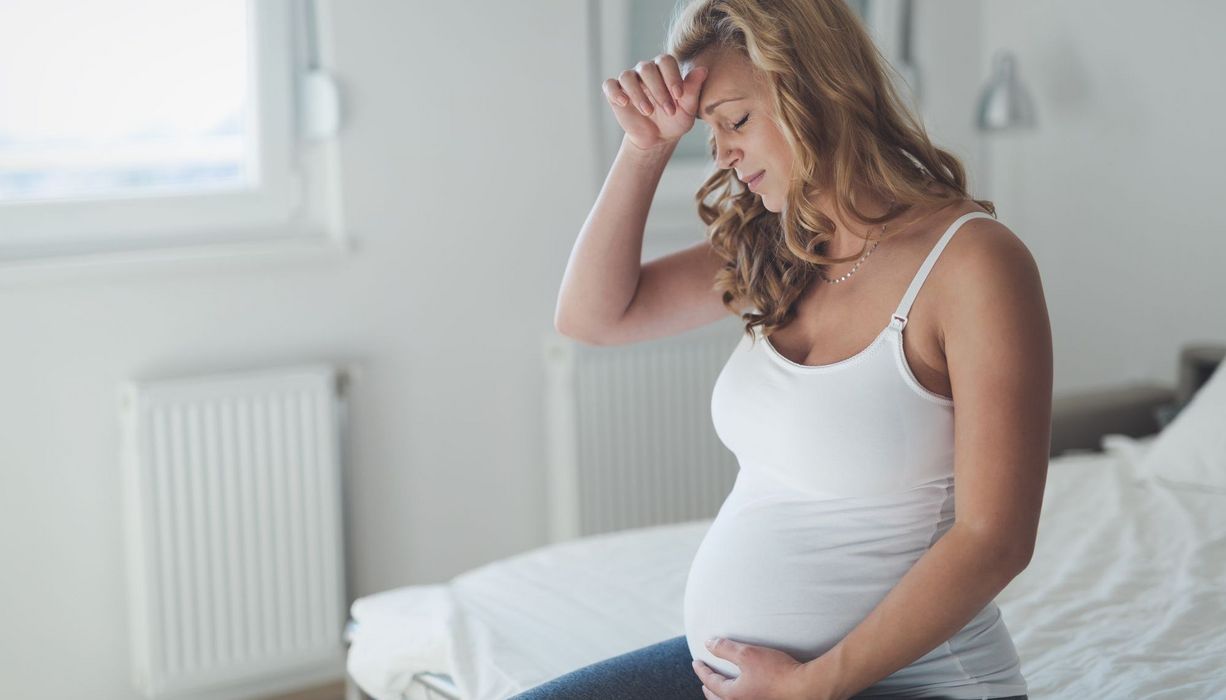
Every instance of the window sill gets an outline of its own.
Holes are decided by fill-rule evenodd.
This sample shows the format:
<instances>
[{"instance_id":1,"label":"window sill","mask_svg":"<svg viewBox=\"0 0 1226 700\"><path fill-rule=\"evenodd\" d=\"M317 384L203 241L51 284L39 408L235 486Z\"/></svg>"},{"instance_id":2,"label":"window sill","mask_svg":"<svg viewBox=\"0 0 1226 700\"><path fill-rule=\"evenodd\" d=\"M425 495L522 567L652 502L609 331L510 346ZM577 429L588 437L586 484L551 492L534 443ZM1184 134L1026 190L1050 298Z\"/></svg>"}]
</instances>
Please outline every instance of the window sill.
<instances>
[{"instance_id":1,"label":"window sill","mask_svg":"<svg viewBox=\"0 0 1226 700\"><path fill-rule=\"evenodd\" d=\"M345 259L356 249L354 242L348 236L319 234L314 236L298 235L257 240L213 242L80 253L60 253L22 257L0 258L0 288L69 281L126 279L151 273L167 273L180 274L186 271L229 271L236 267L261 266L270 263L287 263Z\"/></svg>"}]
</instances>

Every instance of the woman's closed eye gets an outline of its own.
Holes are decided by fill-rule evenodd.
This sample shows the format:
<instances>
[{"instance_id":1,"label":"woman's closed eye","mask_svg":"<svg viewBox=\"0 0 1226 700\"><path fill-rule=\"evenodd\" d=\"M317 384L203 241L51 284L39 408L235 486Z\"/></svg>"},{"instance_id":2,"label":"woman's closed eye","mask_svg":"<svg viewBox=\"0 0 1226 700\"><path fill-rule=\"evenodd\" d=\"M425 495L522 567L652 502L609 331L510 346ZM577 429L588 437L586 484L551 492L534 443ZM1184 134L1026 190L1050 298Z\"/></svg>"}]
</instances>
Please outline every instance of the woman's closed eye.
<instances>
[{"instance_id":1,"label":"woman's closed eye","mask_svg":"<svg viewBox=\"0 0 1226 700\"><path fill-rule=\"evenodd\" d=\"M749 116L747 113L740 121L733 125L733 130L739 131L742 126L748 121Z\"/></svg>"}]
</instances>

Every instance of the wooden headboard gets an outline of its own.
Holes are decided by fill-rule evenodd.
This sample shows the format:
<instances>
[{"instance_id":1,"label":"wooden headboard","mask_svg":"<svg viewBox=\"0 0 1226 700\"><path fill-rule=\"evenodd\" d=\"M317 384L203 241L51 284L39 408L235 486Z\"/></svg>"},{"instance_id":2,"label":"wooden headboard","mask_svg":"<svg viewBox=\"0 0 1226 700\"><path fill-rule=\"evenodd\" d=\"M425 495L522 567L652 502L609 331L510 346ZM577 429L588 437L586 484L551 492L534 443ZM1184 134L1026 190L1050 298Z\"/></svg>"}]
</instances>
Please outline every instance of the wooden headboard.
<instances>
[{"instance_id":1,"label":"wooden headboard","mask_svg":"<svg viewBox=\"0 0 1226 700\"><path fill-rule=\"evenodd\" d=\"M1053 397L1051 455L1056 456L1069 450L1086 451L1100 451L1102 436L1110 433L1141 437L1158 433L1203 385L1226 356L1226 345L1214 344L1185 345L1179 355L1179 384L1174 387L1152 384L1135 384L1098 390L1080 392Z\"/></svg>"},{"instance_id":2,"label":"wooden headboard","mask_svg":"<svg viewBox=\"0 0 1226 700\"><path fill-rule=\"evenodd\" d=\"M1179 382L1176 399L1180 406L1185 405L1200 388L1207 382L1209 378L1226 357L1226 345L1210 344L1186 345L1181 352L1180 363Z\"/></svg>"}]
</instances>

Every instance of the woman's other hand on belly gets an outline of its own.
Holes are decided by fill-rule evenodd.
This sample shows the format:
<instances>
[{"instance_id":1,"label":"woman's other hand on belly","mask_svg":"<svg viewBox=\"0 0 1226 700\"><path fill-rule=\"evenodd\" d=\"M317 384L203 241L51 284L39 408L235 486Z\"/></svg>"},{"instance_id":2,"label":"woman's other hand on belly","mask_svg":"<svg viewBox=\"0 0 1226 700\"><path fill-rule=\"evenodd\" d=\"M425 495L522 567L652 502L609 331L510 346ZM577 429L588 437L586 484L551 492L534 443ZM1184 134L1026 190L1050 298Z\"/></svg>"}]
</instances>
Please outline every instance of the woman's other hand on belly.
<instances>
[{"instance_id":1,"label":"woman's other hand on belly","mask_svg":"<svg viewBox=\"0 0 1226 700\"><path fill-rule=\"evenodd\" d=\"M693 661L695 672L703 684L703 694L711 700L826 700L834 697L833 693L822 687L820 680L813 677L810 666L777 649L713 637L705 646L711 654L734 663L741 671L737 678L729 678L719 673L700 660Z\"/></svg>"}]
</instances>

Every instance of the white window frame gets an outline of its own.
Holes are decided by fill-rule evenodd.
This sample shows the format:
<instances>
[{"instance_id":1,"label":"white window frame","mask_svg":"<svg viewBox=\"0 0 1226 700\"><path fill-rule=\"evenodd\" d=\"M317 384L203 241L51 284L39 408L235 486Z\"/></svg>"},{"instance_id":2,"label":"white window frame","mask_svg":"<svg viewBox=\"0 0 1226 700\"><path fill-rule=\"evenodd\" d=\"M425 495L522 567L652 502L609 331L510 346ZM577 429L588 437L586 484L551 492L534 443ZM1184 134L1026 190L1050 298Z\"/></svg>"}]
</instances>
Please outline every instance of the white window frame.
<instances>
[{"instance_id":1,"label":"white window frame","mask_svg":"<svg viewBox=\"0 0 1226 700\"><path fill-rule=\"evenodd\" d=\"M314 107L302 100L301 82L309 65L316 71L330 50L319 27L332 26L325 13L329 5L312 0L247 0L250 55L254 58L248 80L256 140L258 187L242 191L43 202L22 202L0 206L0 274L6 279L22 279L21 271L100 263L118 263L295 251L332 252L351 248L341 226L338 156L334 137L308 141L299 125L313 116L303 112Z\"/></svg>"}]
</instances>

